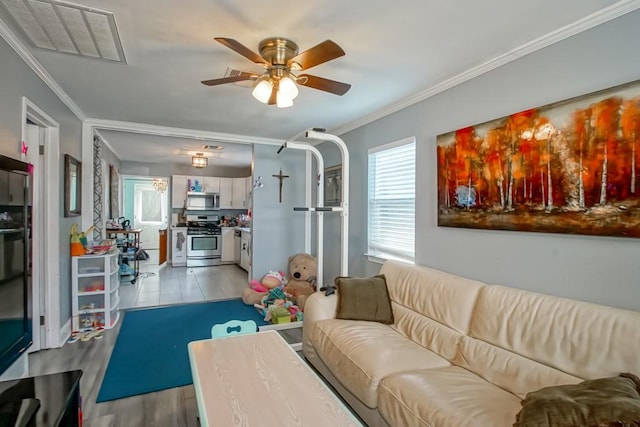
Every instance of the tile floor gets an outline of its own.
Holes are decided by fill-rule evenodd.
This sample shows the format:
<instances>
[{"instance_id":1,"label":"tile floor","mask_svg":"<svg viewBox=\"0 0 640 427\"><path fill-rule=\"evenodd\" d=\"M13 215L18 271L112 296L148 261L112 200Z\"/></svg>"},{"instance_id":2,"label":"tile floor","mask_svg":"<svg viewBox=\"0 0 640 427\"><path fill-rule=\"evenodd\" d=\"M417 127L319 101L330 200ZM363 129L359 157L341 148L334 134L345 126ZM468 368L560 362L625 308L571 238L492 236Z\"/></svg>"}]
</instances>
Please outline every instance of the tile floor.
<instances>
[{"instance_id":1,"label":"tile floor","mask_svg":"<svg viewBox=\"0 0 640 427\"><path fill-rule=\"evenodd\" d=\"M236 265L225 265L213 267L201 267L193 268L168 266L160 268L157 264L157 253L149 249L150 259L147 261L140 261L140 276L134 285L122 283L119 290L120 300L120 308L124 309L217 300L241 297L242 291L248 284L247 272Z\"/></svg>"}]
</instances>

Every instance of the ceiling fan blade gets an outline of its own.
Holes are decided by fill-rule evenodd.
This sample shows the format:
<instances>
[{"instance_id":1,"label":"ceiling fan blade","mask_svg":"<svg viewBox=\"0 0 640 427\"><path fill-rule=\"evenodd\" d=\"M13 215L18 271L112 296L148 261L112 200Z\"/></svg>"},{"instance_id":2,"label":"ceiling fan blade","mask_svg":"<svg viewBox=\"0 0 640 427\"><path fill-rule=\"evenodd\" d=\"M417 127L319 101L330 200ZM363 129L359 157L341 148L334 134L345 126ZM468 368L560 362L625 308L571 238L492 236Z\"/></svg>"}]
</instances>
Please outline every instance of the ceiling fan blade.
<instances>
[{"instance_id":1,"label":"ceiling fan blade","mask_svg":"<svg viewBox=\"0 0 640 427\"><path fill-rule=\"evenodd\" d=\"M245 57L251 61L259 65L267 67L269 65L268 62L257 53L248 48L239 42L233 39L217 37L216 36L215 40Z\"/></svg>"},{"instance_id":2,"label":"ceiling fan blade","mask_svg":"<svg viewBox=\"0 0 640 427\"><path fill-rule=\"evenodd\" d=\"M300 85L324 91L332 93L338 95L344 95L351 88L350 84L340 82L316 76L304 74L297 77L297 83Z\"/></svg>"},{"instance_id":3,"label":"ceiling fan blade","mask_svg":"<svg viewBox=\"0 0 640 427\"><path fill-rule=\"evenodd\" d=\"M277 94L278 90L277 85L274 85L272 89L271 95L269 99L267 104L269 105L273 105L277 103Z\"/></svg>"},{"instance_id":4,"label":"ceiling fan blade","mask_svg":"<svg viewBox=\"0 0 640 427\"><path fill-rule=\"evenodd\" d=\"M255 79L257 76L253 74L248 74L243 73L242 75L236 76L227 77L202 81L202 84L209 86L212 86L235 82Z\"/></svg>"},{"instance_id":5,"label":"ceiling fan blade","mask_svg":"<svg viewBox=\"0 0 640 427\"><path fill-rule=\"evenodd\" d=\"M287 64L291 69L298 70L304 70L345 55L345 53L341 47L331 40L327 40L297 55L289 60Z\"/></svg>"}]
</instances>

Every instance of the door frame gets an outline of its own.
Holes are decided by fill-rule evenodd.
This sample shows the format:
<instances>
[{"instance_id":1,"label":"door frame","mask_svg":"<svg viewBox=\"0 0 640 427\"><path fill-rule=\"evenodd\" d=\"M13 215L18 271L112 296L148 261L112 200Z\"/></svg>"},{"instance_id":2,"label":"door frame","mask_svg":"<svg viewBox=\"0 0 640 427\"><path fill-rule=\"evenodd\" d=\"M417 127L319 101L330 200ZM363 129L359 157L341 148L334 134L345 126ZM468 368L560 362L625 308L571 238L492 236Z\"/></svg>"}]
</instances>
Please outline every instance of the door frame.
<instances>
[{"instance_id":1,"label":"door frame","mask_svg":"<svg viewBox=\"0 0 640 427\"><path fill-rule=\"evenodd\" d=\"M147 181L151 184L155 178L164 179L167 181L168 184L172 183L170 177L164 176L152 176L130 175L121 175L120 189L120 193L122 196L122 216L124 216L125 202L126 202L124 188L125 181L128 179L134 179L142 181ZM170 185L169 184L165 191L165 205L166 218L167 230L169 227L171 210L170 189ZM134 199L130 201L134 204L134 213L135 211L135 187L134 190ZM132 228L134 223L134 218L126 218L131 220Z\"/></svg>"},{"instance_id":2,"label":"door frame","mask_svg":"<svg viewBox=\"0 0 640 427\"><path fill-rule=\"evenodd\" d=\"M26 141L26 123L28 119L43 129L42 133L45 147L44 162L41 168L35 168L34 173L44 173L44 187L35 192L38 181L36 177L32 180L34 187L34 196L41 193L42 197L33 197L32 204L32 212L40 209L44 211L43 221L40 225L38 216L33 215L32 246L44 245L44 259L40 260L37 251L32 251L33 269L43 269L44 274L38 276L45 278L43 284L32 280L33 351L45 348L55 348L60 347L60 294L58 285L60 278L59 252L60 232L59 216L60 208L60 175L59 124L35 104L26 97L22 97L21 122L21 141ZM44 315L45 323L45 337L40 336L40 315ZM40 287L44 287L44 301L40 301ZM27 155L21 154L24 161Z\"/></svg>"}]
</instances>

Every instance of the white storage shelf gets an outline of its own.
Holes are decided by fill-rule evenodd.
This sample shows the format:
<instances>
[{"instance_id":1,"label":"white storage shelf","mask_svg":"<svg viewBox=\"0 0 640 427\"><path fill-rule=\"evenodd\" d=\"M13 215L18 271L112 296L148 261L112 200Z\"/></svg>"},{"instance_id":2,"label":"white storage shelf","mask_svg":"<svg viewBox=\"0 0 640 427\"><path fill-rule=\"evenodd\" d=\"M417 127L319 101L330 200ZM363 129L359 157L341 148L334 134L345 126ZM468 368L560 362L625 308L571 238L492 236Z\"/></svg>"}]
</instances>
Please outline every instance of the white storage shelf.
<instances>
[{"instance_id":1,"label":"white storage shelf","mask_svg":"<svg viewBox=\"0 0 640 427\"><path fill-rule=\"evenodd\" d=\"M103 255L72 256L72 326L74 331L86 330L101 327L109 329L116 325L119 318L119 279L118 250L114 249L108 253Z\"/></svg>"}]
</instances>

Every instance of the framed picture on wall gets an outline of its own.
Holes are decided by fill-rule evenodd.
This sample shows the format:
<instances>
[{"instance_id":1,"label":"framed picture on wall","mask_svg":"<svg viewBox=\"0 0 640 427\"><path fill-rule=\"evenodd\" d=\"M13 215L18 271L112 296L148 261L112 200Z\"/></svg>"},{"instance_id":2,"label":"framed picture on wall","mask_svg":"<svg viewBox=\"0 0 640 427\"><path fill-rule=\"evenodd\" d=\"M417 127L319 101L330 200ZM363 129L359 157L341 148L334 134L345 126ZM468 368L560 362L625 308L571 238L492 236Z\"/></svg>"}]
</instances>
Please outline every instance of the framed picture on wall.
<instances>
[{"instance_id":1,"label":"framed picture on wall","mask_svg":"<svg viewBox=\"0 0 640 427\"><path fill-rule=\"evenodd\" d=\"M326 168L325 167L324 188L324 206L340 206L342 202L341 198L342 192L342 165L338 165Z\"/></svg>"}]
</instances>

